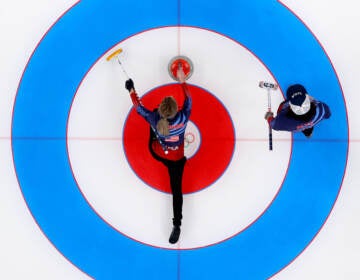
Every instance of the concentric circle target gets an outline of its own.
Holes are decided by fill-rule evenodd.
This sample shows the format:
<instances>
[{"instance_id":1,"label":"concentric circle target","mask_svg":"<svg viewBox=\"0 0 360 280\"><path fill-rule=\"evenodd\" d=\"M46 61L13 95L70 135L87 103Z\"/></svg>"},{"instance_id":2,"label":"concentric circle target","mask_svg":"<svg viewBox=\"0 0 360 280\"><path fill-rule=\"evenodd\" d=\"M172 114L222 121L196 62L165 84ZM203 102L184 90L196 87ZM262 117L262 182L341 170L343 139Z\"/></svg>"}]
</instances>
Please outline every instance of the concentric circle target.
<instances>
[{"instance_id":1,"label":"concentric circle target","mask_svg":"<svg viewBox=\"0 0 360 280\"><path fill-rule=\"evenodd\" d=\"M267 279L282 269L304 250L324 224L334 204L340 189L346 165L348 143L336 139L348 139L348 128L345 103L337 77L329 59L313 35L302 22L279 2L241 1L222 3L208 10L209 1L192 1L170 2L162 1L144 2L94 1L81 1L67 12L48 32L34 52L21 80L15 102L12 126L12 143L14 163L19 183L26 202L39 227L59 251L77 267L96 279L124 278L129 279L177 279L179 270L183 279ZM98 143L99 131L90 130L102 121L96 117L102 103L93 111L93 121L82 124L95 134L86 136L87 141L72 132L72 116L76 115L76 94L95 64L101 64L105 54L120 43L144 32L153 37L151 30L163 29L174 25L174 37L179 38L174 45L171 40L163 40L159 48L176 56L178 48L186 53L186 40L195 40L194 34L183 37L186 28L196 28L219 34L225 45L229 40L245 48L268 72L254 81L254 89L259 80L274 78L283 90L295 82L304 84L312 95L326 102L334 113L330 119L317 127L311 140L307 141L299 134L294 135L289 163L289 149L281 145L282 134L275 135L274 147L286 168L280 168L286 177L275 186L266 184L272 173L281 174L277 166L269 164L241 177L262 178L264 182L258 190L259 200L264 192L273 198L237 225L230 230L227 238L215 236L208 244L187 244L187 250L179 250L149 242L143 242L120 229L98 212L81 187L94 184L78 177L72 143L89 147L92 138ZM204 210L208 223L215 227L218 221L227 219L218 214L227 203L247 194L238 192L239 182L231 180L232 164L246 142L258 143L259 152L247 163L257 165L270 157L265 144L251 137L259 131L259 126L248 125L255 117L239 118L239 112L252 108L247 112L259 116L259 122L263 122L262 113L253 108L261 107L261 91L241 86L243 81L251 81L251 75L229 71L229 63L218 63L215 78L207 80L206 61L195 61L203 49L211 49L211 44L201 44L190 52L196 68L189 82L214 94L224 105L234 123L236 140L232 161L217 185L187 196L187 217L197 214L195 209ZM131 105L118 96L119 111L115 110L118 105L104 87L104 100L108 100L108 114L119 120L115 138L104 135L103 148L118 166L120 174L133 174L126 160L118 161L123 148L121 134L126 115ZM150 56L140 65L125 65L128 72L134 75L140 68L151 67L153 71L136 76L138 92L145 93L158 86L170 83L166 68L169 57L164 56L161 63L146 63ZM151 196L163 195L165 201L169 195L144 186L143 182L134 176L133 197L148 201L139 195L145 191ZM202 199L210 200L219 198L215 193L215 189L227 189L222 202L212 207L213 213L202 207ZM238 95L238 102L229 103L224 93L235 78L242 91L232 86L231 90ZM103 78L111 85L117 80L105 70ZM151 223L145 218L134 220L146 228L151 227ZM218 48L212 52L225 60L229 56ZM166 241L170 229L163 225L163 236ZM118 212L132 213L119 203ZM201 240L203 231L199 230L193 240ZM188 218L186 228L197 228ZM99 167L89 159L87 168ZM98 187L114 179L108 176L107 181L100 181ZM125 220L121 220L120 225L126 230ZM131 51L130 40L128 45L121 46ZM236 217L242 217L242 212L235 211ZM118 83L119 95L124 86ZM111 169L100 169L105 175ZM233 64L238 60L235 50ZM243 69L250 65L238 63ZM119 189L130 187L119 184ZM182 239L187 240L186 230ZM146 81L157 81L152 85ZM276 191L268 192L268 187ZM165 69L166 76L160 73Z\"/></svg>"},{"instance_id":2,"label":"concentric circle target","mask_svg":"<svg viewBox=\"0 0 360 280\"><path fill-rule=\"evenodd\" d=\"M206 89L188 83L193 100L193 110L186 131L188 144L184 151L188 158L183 179L184 203L184 217L180 249L198 248L218 243L237 234L258 218L271 202L278 191L286 174L291 150L291 137L277 144L277 150L271 154L260 155L257 151L267 149L262 141L251 141L263 138L264 123L256 121L260 111L264 110L263 98L254 100L250 90L259 76L271 76L265 66L250 52L238 43L216 33L201 29L183 27L182 32L183 50L194 49L201 42L212 41L212 48L197 54L197 62L206 61L206 73L194 73L206 82ZM109 81L109 77L116 81L123 78L116 63L109 64L101 58L91 69L82 82L73 101L68 122L68 153L73 174L81 193L97 214L120 232L140 242L158 247L175 248L167 240L171 217L171 198L166 168L152 158L148 150L149 126L133 109L126 90ZM159 44L164 37L167 43L172 39L175 46L177 28L170 27L145 31L120 43L126 47L122 63L129 69L143 62L143 57L149 57L147 65L165 65L161 73L166 74L166 58L173 54L150 44L155 38ZM181 88L168 77L168 83L143 92L143 81L152 69L142 68L136 70L135 86L145 106L151 109L158 106L163 96L172 95L177 99L179 104L183 104L184 98ZM228 70L240 76L247 76L239 86L237 76L227 78L227 88L221 88L216 97L218 65L225 62L229 65ZM278 169L266 178L256 175L256 171L265 169L271 164L277 165ZM236 57L218 57L212 49L221 49L227 53L236 53ZM248 103L252 100L252 107L239 109L237 104ZM218 226L214 229L212 217L216 217ZM212 233L207 236L200 236L203 230ZM265 93L259 89L259 97ZM139 220L148 221L141 223L133 222ZM226 196L226 205L221 204ZM144 54L143 45L148 46ZM248 65L244 70L241 63ZM264 190L264 184L270 185ZM232 195L241 192L241 196ZM276 98L281 98L280 92Z\"/></svg>"}]
</instances>

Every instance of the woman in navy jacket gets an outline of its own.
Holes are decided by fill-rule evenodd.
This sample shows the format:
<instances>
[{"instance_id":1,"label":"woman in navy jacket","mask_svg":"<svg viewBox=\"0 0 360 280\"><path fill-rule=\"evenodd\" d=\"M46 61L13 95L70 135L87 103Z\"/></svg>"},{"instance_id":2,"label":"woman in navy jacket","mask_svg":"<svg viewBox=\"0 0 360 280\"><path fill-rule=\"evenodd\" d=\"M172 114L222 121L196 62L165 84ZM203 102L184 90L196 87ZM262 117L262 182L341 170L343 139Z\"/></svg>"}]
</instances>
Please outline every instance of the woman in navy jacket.
<instances>
[{"instance_id":1,"label":"woman in navy jacket","mask_svg":"<svg viewBox=\"0 0 360 280\"><path fill-rule=\"evenodd\" d=\"M192 101L189 91L185 82L185 75L181 67L177 70L177 77L180 83L185 96L185 100L182 109L178 111L178 106L176 100L171 96L167 96L163 99L158 108L154 110L150 110L144 107L135 90L133 81L130 79L126 81L125 86L129 92L132 101L137 111L150 125L150 135L149 148L152 155L155 159L161 162L167 167L169 176L173 199L173 228L168 242L174 244L179 240L182 215L183 196L182 193L182 180L184 168L186 161L184 154L184 136L186 127L191 113Z\"/></svg>"},{"instance_id":2,"label":"woman in navy jacket","mask_svg":"<svg viewBox=\"0 0 360 280\"><path fill-rule=\"evenodd\" d=\"M296 84L289 87L286 93L287 99L280 104L277 111L277 115L275 118L272 112L266 112L265 117L272 129L277 130L295 132L301 131L308 139L313 134L314 126L324 119L330 118L331 112L328 106L324 103L316 100L308 94L303 85Z\"/></svg>"}]
</instances>

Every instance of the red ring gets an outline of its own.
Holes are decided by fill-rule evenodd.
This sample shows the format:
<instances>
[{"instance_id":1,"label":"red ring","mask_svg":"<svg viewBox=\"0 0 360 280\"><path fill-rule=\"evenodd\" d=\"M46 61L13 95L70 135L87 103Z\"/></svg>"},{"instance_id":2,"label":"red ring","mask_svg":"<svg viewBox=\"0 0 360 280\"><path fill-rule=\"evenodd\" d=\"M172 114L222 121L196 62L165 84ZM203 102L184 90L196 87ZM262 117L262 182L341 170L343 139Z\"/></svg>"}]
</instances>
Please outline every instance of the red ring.
<instances>
[{"instance_id":1,"label":"red ring","mask_svg":"<svg viewBox=\"0 0 360 280\"><path fill-rule=\"evenodd\" d=\"M231 160L233 154L235 142L235 133L232 121L227 111L221 102L213 95L201 88L192 85L188 85L192 98L193 105L190 119L197 127L201 135L201 142L197 153L188 160L185 166L183 180L183 192L184 194L198 191L207 187L219 179L225 171ZM161 191L171 193L169 179L166 167L161 163L153 159L148 149L149 131L149 124L132 108L128 116L124 126L123 137L123 144L126 157L133 171L147 184ZM156 88L142 97L142 101L145 107L151 110L157 107L165 96L171 95L177 100L178 104L183 104L184 98L180 84L171 84Z\"/></svg>"}]
</instances>

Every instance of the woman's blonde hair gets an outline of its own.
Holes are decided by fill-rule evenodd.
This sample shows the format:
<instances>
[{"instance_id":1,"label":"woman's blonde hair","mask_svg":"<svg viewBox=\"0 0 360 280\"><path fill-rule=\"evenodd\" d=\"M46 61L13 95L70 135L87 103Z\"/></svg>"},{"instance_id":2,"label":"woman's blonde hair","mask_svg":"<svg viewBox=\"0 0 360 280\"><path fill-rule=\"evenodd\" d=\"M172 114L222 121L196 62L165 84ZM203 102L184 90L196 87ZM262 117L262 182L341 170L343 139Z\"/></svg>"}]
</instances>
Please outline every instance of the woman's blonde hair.
<instances>
[{"instance_id":1,"label":"woman's blonde hair","mask_svg":"<svg viewBox=\"0 0 360 280\"><path fill-rule=\"evenodd\" d=\"M160 134L164 135L168 135L169 133L169 123L167 119L169 118L173 118L176 114L178 110L178 106L176 101L172 96L168 96L163 99L158 109L159 114L161 118L158 122L156 128Z\"/></svg>"}]
</instances>

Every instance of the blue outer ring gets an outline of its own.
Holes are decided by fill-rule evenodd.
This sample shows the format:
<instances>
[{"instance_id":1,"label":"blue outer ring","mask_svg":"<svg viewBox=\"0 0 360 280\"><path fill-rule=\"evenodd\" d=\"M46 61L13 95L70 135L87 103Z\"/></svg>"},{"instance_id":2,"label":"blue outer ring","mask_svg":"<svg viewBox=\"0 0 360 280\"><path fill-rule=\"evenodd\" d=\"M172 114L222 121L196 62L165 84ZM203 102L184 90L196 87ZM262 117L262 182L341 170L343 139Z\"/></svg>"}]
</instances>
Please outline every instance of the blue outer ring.
<instances>
[{"instance_id":1,"label":"blue outer ring","mask_svg":"<svg viewBox=\"0 0 360 280\"><path fill-rule=\"evenodd\" d=\"M348 127L345 103L338 80L330 61L317 41L305 26L285 7L277 1L164 1L106 1L93 0L80 2L66 13L48 32L35 51L25 71L18 90L13 114L12 141L15 167L21 188L29 208L40 227L55 247L80 269L96 279L175 279L180 278L189 279L264 279L274 275L304 250L324 224L335 202L341 186L346 166L348 146ZM68 162L66 143L66 125L71 103L77 88L87 71L101 55L118 42L136 33L153 28L180 24L213 30L230 37L249 48L265 63L284 89L293 82L303 83L316 98L328 103L333 113L332 117L318 126L311 141L304 141L301 134L295 134L291 163L282 189L268 210L251 226L236 236L217 245L195 250L180 251L160 249L142 245L118 233L97 216L85 201L77 187Z\"/></svg>"}]
</instances>

